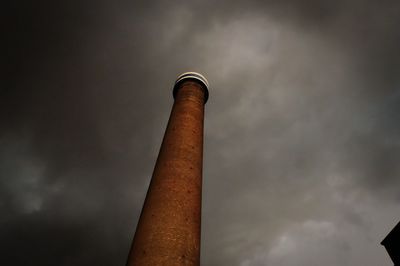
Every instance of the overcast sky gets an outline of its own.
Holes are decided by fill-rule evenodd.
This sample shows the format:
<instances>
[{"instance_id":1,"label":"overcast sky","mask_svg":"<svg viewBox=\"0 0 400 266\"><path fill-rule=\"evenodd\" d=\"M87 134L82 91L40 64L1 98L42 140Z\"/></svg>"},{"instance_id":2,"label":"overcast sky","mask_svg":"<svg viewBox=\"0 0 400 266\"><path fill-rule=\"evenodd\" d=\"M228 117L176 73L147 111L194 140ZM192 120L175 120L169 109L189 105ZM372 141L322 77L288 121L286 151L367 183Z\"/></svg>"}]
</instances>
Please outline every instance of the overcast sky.
<instances>
[{"instance_id":1,"label":"overcast sky","mask_svg":"<svg viewBox=\"0 0 400 266\"><path fill-rule=\"evenodd\" d=\"M3 77L0 84L0 265L124 265L173 102L172 87L176 77L184 71L198 71L208 78L211 88L209 100L206 105L201 258L205 266L390 266L392 262L380 242L400 219L400 2L395 0L363 1L359 0L177 1L8 1L2 8Z\"/></svg>"}]
</instances>

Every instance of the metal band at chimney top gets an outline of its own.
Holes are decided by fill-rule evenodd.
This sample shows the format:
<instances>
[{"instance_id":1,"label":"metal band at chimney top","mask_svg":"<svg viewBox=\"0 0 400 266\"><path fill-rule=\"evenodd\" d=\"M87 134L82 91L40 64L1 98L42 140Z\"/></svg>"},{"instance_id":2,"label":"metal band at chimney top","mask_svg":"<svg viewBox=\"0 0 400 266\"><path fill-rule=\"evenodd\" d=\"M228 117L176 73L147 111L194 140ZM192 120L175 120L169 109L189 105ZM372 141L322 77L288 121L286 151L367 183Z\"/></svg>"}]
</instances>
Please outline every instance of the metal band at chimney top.
<instances>
[{"instance_id":1,"label":"metal band at chimney top","mask_svg":"<svg viewBox=\"0 0 400 266\"><path fill-rule=\"evenodd\" d=\"M204 89L205 99L204 103L206 103L208 99L209 95L209 84L207 80L204 76L199 73L195 72L186 72L177 77L173 90L173 94L174 98L176 98L177 92L180 86L184 81L191 80L195 81L201 84L203 89Z\"/></svg>"}]
</instances>

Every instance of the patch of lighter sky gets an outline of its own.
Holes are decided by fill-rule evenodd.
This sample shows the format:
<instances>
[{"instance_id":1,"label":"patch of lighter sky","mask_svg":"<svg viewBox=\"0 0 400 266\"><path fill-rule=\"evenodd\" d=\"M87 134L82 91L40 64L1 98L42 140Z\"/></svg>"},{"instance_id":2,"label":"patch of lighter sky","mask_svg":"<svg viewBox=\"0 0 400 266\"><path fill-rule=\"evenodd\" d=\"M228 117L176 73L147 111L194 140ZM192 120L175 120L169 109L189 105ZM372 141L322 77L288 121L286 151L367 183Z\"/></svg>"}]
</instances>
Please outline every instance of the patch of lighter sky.
<instances>
[{"instance_id":1,"label":"patch of lighter sky","mask_svg":"<svg viewBox=\"0 0 400 266\"><path fill-rule=\"evenodd\" d=\"M12 192L12 201L15 205L15 209L22 213L27 214L40 211L44 200L46 188L42 187L42 180L44 176L45 169L45 164L42 162L40 163L30 157L29 150L29 140L24 141L13 139L9 139L7 145L3 146L3 150L0 156L3 158L0 167L3 173L10 173L2 178L2 185Z\"/></svg>"}]
</instances>

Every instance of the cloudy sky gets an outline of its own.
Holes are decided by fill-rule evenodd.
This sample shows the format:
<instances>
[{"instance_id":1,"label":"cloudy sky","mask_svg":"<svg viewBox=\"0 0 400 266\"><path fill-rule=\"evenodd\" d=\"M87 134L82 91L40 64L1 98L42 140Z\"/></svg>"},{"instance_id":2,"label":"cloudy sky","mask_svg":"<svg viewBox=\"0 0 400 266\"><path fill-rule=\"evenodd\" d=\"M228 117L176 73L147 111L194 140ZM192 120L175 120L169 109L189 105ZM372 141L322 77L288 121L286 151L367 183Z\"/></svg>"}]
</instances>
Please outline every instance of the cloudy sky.
<instances>
[{"instance_id":1,"label":"cloudy sky","mask_svg":"<svg viewBox=\"0 0 400 266\"><path fill-rule=\"evenodd\" d=\"M202 229L202 265L211 266L372 266L393 265L380 242L400 219L400 2L393 0L362 0L170 1L10 1L2 7L2 33L3 67L0 90L0 255L1 265L124 265L173 101L172 86L176 76L185 71L198 71L207 77L211 85L210 98L206 105Z\"/></svg>"}]
</instances>

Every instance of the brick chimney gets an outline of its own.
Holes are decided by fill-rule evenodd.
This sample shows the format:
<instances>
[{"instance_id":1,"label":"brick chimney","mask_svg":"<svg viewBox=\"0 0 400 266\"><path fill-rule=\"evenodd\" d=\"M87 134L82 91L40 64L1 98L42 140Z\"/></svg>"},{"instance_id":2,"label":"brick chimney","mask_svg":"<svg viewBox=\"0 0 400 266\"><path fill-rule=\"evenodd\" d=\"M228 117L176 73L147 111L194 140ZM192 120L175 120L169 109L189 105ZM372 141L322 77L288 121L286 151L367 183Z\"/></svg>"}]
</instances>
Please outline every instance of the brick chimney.
<instances>
[{"instance_id":1,"label":"brick chimney","mask_svg":"<svg viewBox=\"0 0 400 266\"><path fill-rule=\"evenodd\" d=\"M168 123L142 210L127 262L127 266L184 265L200 265L201 200L202 188L203 127L204 113L204 106L208 98L208 92L209 84L205 77L198 73L188 72L178 76L173 89L174 102Z\"/></svg>"}]
</instances>

